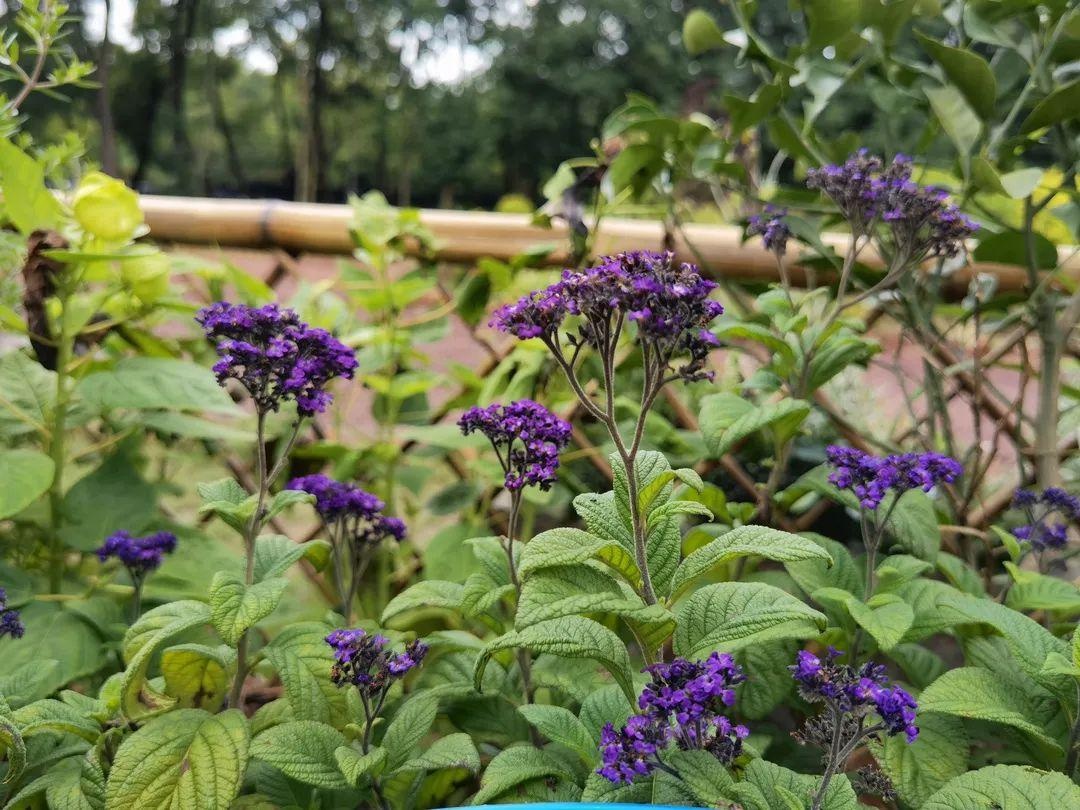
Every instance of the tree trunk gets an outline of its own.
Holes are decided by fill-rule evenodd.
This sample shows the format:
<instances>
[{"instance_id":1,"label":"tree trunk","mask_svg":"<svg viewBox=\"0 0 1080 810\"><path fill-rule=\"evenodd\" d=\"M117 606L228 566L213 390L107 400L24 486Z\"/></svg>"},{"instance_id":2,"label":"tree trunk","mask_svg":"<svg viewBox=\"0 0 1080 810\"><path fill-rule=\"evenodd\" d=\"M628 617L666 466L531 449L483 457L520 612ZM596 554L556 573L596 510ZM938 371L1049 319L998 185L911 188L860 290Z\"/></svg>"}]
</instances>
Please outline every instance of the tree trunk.
<instances>
[{"instance_id":1,"label":"tree trunk","mask_svg":"<svg viewBox=\"0 0 1080 810\"><path fill-rule=\"evenodd\" d=\"M118 176L119 169L115 123L112 115L110 86L112 51L109 28L111 16L111 0L104 0L104 25L103 34L98 53L96 78L100 85L95 97L95 103L101 134L100 156L102 171L112 176Z\"/></svg>"},{"instance_id":2,"label":"tree trunk","mask_svg":"<svg viewBox=\"0 0 1080 810\"><path fill-rule=\"evenodd\" d=\"M237 187L237 193L246 194L247 184L245 173L233 130L228 118L226 109L221 91L219 74L217 69L218 61L217 56L212 50L209 56L209 86L207 90L214 121L224 142L226 151L226 159L230 172Z\"/></svg>"},{"instance_id":3,"label":"tree trunk","mask_svg":"<svg viewBox=\"0 0 1080 810\"><path fill-rule=\"evenodd\" d=\"M144 126L139 129L138 137L134 144L136 155L136 167L130 180L131 186L138 190L144 180L153 156L153 138L157 117L165 87L165 83L161 73L155 70L147 96L149 100Z\"/></svg>"},{"instance_id":4,"label":"tree trunk","mask_svg":"<svg viewBox=\"0 0 1080 810\"><path fill-rule=\"evenodd\" d=\"M170 36L170 94L173 117L173 134L177 185L181 191L191 191L191 174L190 169L192 155L191 146L187 131L185 101L188 59L188 44L193 34L197 16L198 0L178 0Z\"/></svg>"}]
</instances>

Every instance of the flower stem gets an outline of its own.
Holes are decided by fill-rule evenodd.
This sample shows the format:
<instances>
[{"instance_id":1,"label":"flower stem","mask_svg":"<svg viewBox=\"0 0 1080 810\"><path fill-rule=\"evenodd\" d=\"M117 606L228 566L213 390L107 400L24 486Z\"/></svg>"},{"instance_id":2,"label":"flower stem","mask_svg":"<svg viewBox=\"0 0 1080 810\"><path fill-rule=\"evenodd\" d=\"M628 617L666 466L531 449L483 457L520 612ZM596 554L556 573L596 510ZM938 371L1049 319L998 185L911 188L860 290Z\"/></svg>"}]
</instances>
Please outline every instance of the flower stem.
<instances>
[{"instance_id":1,"label":"flower stem","mask_svg":"<svg viewBox=\"0 0 1080 810\"><path fill-rule=\"evenodd\" d=\"M49 436L49 454L54 466L53 478L49 490L50 520L49 580L51 593L59 593L62 587L64 563L64 546L60 531L63 522L64 472L66 457L66 423L70 401L69 371L73 350L72 341L66 317L69 298L66 286L61 283L58 295L60 304L59 331L57 346L55 393Z\"/></svg>"}]
</instances>

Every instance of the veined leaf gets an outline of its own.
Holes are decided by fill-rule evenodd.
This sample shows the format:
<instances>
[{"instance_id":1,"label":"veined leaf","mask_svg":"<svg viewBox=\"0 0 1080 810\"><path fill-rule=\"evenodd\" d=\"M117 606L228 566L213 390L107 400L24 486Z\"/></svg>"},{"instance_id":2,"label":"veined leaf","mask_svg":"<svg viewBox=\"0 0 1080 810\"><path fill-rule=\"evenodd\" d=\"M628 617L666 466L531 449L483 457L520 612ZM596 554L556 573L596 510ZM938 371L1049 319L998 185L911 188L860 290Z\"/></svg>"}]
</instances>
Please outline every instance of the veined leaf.
<instances>
[{"instance_id":1,"label":"veined leaf","mask_svg":"<svg viewBox=\"0 0 1080 810\"><path fill-rule=\"evenodd\" d=\"M438 698L422 693L412 697L398 709L382 737L381 746L387 752L387 767L391 770L398 768L410 758L414 749L428 732L436 717L438 710Z\"/></svg>"},{"instance_id":2,"label":"veined leaf","mask_svg":"<svg viewBox=\"0 0 1080 810\"><path fill-rule=\"evenodd\" d=\"M463 596L463 585L453 582L438 580L424 580L414 584L396 596L388 603L381 616L380 623L387 626L395 619L414 610L439 609L455 610L461 607Z\"/></svg>"},{"instance_id":3,"label":"veined leaf","mask_svg":"<svg viewBox=\"0 0 1080 810\"><path fill-rule=\"evenodd\" d=\"M482 805L526 781L549 778L574 780L574 776L560 760L548 752L527 745L504 749L491 760L481 779L481 787L473 799L473 805Z\"/></svg>"},{"instance_id":4,"label":"veined leaf","mask_svg":"<svg viewBox=\"0 0 1080 810\"><path fill-rule=\"evenodd\" d=\"M0 520L21 512L49 489L53 482L54 464L50 457L38 451L27 449L15 449L0 452L0 478L4 483L0 491Z\"/></svg>"},{"instance_id":5,"label":"veined leaf","mask_svg":"<svg viewBox=\"0 0 1080 810\"><path fill-rule=\"evenodd\" d=\"M110 370L94 372L80 380L77 390L80 396L100 410L117 409L177 410L210 411L232 414L239 413L238 407L219 385L208 368L188 361L169 358L133 357L121 360Z\"/></svg>"},{"instance_id":6,"label":"veined leaf","mask_svg":"<svg viewBox=\"0 0 1080 810\"><path fill-rule=\"evenodd\" d=\"M373 747L364 755L351 746L342 746L335 750L334 755L337 766L347 782L353 786L361 786L367 775L377 776L383 769L386 761L386 750L380 747Z\"/></svg>"},{"instance_id":7,"label":"veined leaf","mask_svg":"<svg viewBox=\"0 0 1080 810\"><path fill-rule=\"evenodd\" d=\"M293 564L302 559L308 560L317 571L322 570L329 561L331 554L331 545L324 540L313 540L300 544L296 543L289 538L281 535L272 534L258 537L255 542L254 578L256 582L284 575Z\"/></svg>"},{"instance_id":8,"label":"veined leaf","mask_svg":"<svg viewBox=\"0 0 1080 810\"><path fill-rule=\"evenodd\" d=\"M474 675L474 682L477 690L481 690L484 671L491 656L502 649L527 648L537 653L545 653L571 658L588 658L596 660L609 671L631 701L636 699L629 658L625 645L614 633L596 622L579 616L568 616L538 623L519 631L512 631L491 641L477 660Z\"/></svg>"},{"instance_id":9,"label":"veined leaf","mask_svg":"<svg viewBox=\"0 0 1080 810\"><path fill-rule=\"evenodd\" d=\"M262 651L265 658L278 673L284 688L283 701L289 706L292 717L298 720L310 720L328 724L345 722L345 695L330 680L328 675L334 663L332 651L324 639L331 628L323 624L306 623L288 626Z\"/></svg>"},{"instance_id":10,"label":"veined leaf","mask_svg":"<svg viewBox=\"0 0 1080 810\"><path fill-rule=\"evenodd\" d=\"M276 609L289 582L281 577L269 579L247 586L240 577L230 572L217 572L212 581L209 592L211 620L216 631L227 644L235 645L244 633Z\"/></svg>"},{"instance_id":11,"label":"veined leaf","mask_svg":"<svg viewBox=\"0 0 1080 810\"><path fill-rule=\"evenodd\" d=\"M176 699L184 707L202 708L211 711L220 708L235 665L236 652L227 646L211 647L199 644L183 644L168 648L162 653L161 668L165 681L167 694Z\"/></svg>"},{"instance_id":12,"label":"veined leaf","mask_svg":"<svg viewBox=\"0 0 1080 810\"><path fill-rule=\"evenodd\" d=\"M735 394L724 393L707 396L702 401L700 417L701 429L711 457L718 458L731 450L743 439L762 429L771 428L776 435L777 441L784 442L795 434L810 411L810 405L804 401L793 399L786 399L758 406Z\"/></svg>"},{"instance_id":13,"label":"veined leaf","mask_svg":"<svg viewBox=\"0 0 1080 810\"><path fill-rule=\"evenodd\" d=\"M560 706L535 704L524 704L517 709L527 721L549 740L565 747L576 753L586 765L591 766L597 759L598 750L595 742L583 723L572 712Z\"/></svg>"},{"instance_id":14,"label":"veined leaf","mask_svg":"<svg viewBox=\"0 0 1080 810\"><path fill-rule=\"evenodd\" d=\"M638 597L628 597L614 578L600 570L583 565L573 565L548 568L527 579L523 585L515 620L515 627L520 630L540 622L564 616L598 612L620 613L636 611L645 605Z\"/></svg>"},{"instance_id":15,"label":"veined leaf","mask_svg":"<svg viewBox=\"0 0 1080 810\"><path fill-rule=\"evenodd\" d=\"M621 574L631 585L638 586L641 579L634 557L622 544L573 528L555 528L535 536L525 545L520 558L519 574L524 581L535 572L551 567L578 564L590 559L597 559Z\"/></svg>"},{"instance_id":16,"label":"veined leaf","mask_svg":"<svg viewBox=\"0 0 1080 810\"><path fill-rule=\"evenodd\" d=\"M350 786L339 767L335 752L340 748L347 747L347 740L342 733L323 723L304 720L283 723L272 727L257 735L251 743L251 756L276 767L286 775L301 782L318 787L334 789Z\"/></svg>"},{"instance_id":17,"label":"veined leaf","mask_svg":"<svg viewBox=\"0 0 1080 810\"><path fill-rule=\"evenodd\" d=\"M105 810L127 810L131 808L168 810L179 807L197 807L209 810L227 810L238 793L247 765L249 750L249 734L246 720L239 710L231 710L215 715L196 709L180 709L155 719L126 739L118 749L108 779Z\"/></svg>"},{"instance_id":18,"label":"veined leaf","mask_svg":"<svg viewBox=\"0 0 1080 810\"><path fill-rule=\"evenodd\" d=\"M947 45L916 31L916 37L921 45L940 66L951 83L958 87L964 98L984 121L993 117L997 92L997 84L994 75L986 61L972 50Z\"/></svg>"},{"instance_id":19,"label":"veined leaf","mask_svg":"<svg viewBox=\"0 0 1080 810\"><path fill-rule=\"evenodd\" d=\"M728 582L705 586L694 593L677 611L678 625L673 639L676 654L696 659L713 650L734 651L749 645L782 639L802 639L815 636L825 628L827 621L825 616L791 595L775 587L759 583Z\"/></svg>"},{"instance_id":20,"label":"veined leaf","mask_svg":"<svg viewBox=\"0 0 1080 810\"><path fill-rule=\"evenodd\" d=\"M966 772L969 758L969 741L963 722L956 718L938 713L920 711L918 718L919 736L913 743L908 743L902 735L895 735L870 743L870 749L882 769L892 782L905 805L912 807L923 807L932 794L954 778Z\"/></svg>"},{"instance_id":21,"label":"veined leaf","mask_svg":"<svg viewBox=\"0 0 1080 810\"><path fill-rule=\"evenodd\" d=\"M437 771L447 769L462 769L477 773L481 767L480 757L475 745L470 736L464 733L454 733L438 739L424 752L400 766L399 771Z\"/></svg>"},{"instance_id":22,"label":"veined leaf","mask_svg":"<svg viewBox=\"0 0 1080 810\"><path fill-rule=\"evenodd\" d=\"M813 597L815 601L825 604L833 604L841 606L858 625L868 632L882 650L887 651L899 644L914 621L914 613L901 597L891 594L877 594L866 604L852 594L835 588L825 588L814 592Z\"/></svg>"},{"instance_id":23,"label":"veined leaf","mask_svg":"<svg viewBox=\"0 0 1080 810\"><path fill-rule=\"evenodd\" d=\"M1080 786L1074 785L1063 773L1043 771L1030 767L1014 765L994 765L964 774L953 779L930 797L920 810L968 810L985 807L998 807L1010 810L1042 810L1080 806Z\"/></svg>"}]
</instances>

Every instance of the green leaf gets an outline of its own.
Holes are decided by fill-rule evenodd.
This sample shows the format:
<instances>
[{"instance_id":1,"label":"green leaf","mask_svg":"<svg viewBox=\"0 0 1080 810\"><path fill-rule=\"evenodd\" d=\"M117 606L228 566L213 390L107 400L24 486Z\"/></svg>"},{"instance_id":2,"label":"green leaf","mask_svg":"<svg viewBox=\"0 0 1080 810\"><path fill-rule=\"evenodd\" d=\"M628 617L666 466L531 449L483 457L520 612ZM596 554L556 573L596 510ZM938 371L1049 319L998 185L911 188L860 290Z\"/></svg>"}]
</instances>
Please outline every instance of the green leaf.
<instances>
[{"instance_id":1,"label":"green leaf","mask_svg":"<svg viewBox=\"0 0 1080 810\"><path fill-rule=\"evenodd\" d=\"M386 750L380 747L372 747L366 755L349 746L343 746L335 749L334 756L338 768L348 784L355 786L361 786L368 774L377 775L383 770L386 760Z\"/></svg>"},{"instance_id":2,"label":"green leaf","mask_svg":"<svg viewBox=\"0 0 1080 810\"><path fill-rule=\"evenodd\" d=\"M481 769L481 760L475 745L470 736L464 733L454 733L436 740L426 751L402 765L397 771L436 771L450 769L464 769L475 773Z\"/></svg>"},{"instance_id":3,"label":"green leaf","mask_svg":"<svg viewBox=\"0 0 1080 810\"><path fill-rule=\"evenodd\" d=\"M519 746L505 749L495 756L488 765L481 779L480 789L473 798L472 805L482 805L525 782L538 779L563 779L574 781L574 776L560 760L548 752L528 746Z\"/></svg>"},{"instance_id":4,"label":"green leaf","mask_svg":"<svg viewBox=\"0 0 1080 810\"><path fill-rule=\"evenodd\" d=\"M967 102L983 120L989 120L994 113L997 90L996 80L988 64L981 56L970 50L949 46L916 31L916 37L921 45L942 68L949 81L958 88Z\"/></svg>"},{"instance_id":5,"label":"green leaf","mask_svg":"<svg viewBox=\"0 0 1080 810\"><path fill-rule=\"evenodd\" d=\"M263 655L278 674L284 688L284 702L288 705L291 717L297 720L310 720L328 724L345 722L345 695L327 677L334 663L332 651L324 640L330 629L326 624L304 623L289 626L276 636L271 644L263 649Z\"/></svg>"},{"instance_id":6,"label":"green leaf","mask_svg":"<svg viewBox=\"0 0 1080 810\"><path fill-rule=\"evenodd\" d=\"M760 807L764 810L785 810L792 807L789 797L795 797L799 810L810 807L811 799L816 793L820 784L820 776L801 774L761 759L753 759L746 768L743 783L737 783L735 793L739 795L738 787L745 784L757 789L759 795L765 799L766 805L745 803L747 807ZM833 778L821 804L821 810L857 810L859 805L849 780L845 778Z\"/></svg>"},{"instance_id":7,"label":"green leaf","mask_svg":"<svg viewBox=\"0 0 1080 810\"><path fill-rule=\"evenodd\" d=\"M534 573L552 567L579 564L591 559L597 559L621 574L631 584L637 586L641 579L634 557L622 544L611 540L606 540L579 529L559 527L540 533L524 545L518 569L519 576L525 581Z\"/></svg>"},{"instance_id":8,"label":"green leaf","mask_svg":"<svg viewBox=\"0 0 1080 810\"><path fill-rule=\"evenodd\" d=\"M26 635L18 640L11 637L0 638L0 659L4 676L13 676L27 666L36 666L36 686L48 694L74 680L93 675L107 663L102 635L74 610L71 604L67 605L34 601L21 608L21 618L26 627ZM23 692L29 696L30 690L24 688ZM10 693L4 697L14 698Z\"/></svg>"},{"instance_id":9,"label":"green leaf","mask_svg":"<svg viewBox=\"0 0 1080 810\"><path fill-rule=\"evenodd\" d=\"M1029 719L1036 715L1036 711L1027 697L990 671L975 667L963 667L946 672L922 692L919 699L921 712L935 712L1010 726L1026 733L1053 752L1060 753L1062 749L1058 742L1046 734L1044 728Z\"/></svg>"},{"instance_id":10,"label":"green leaf","mask_svg":"<svg viewBox=\"0 0 1080 810\"><path fill-rule=\"evenodd\" d=\"M775 587L759 583L728 582L705 586L694 593L677 610L678 624L674 638L675 653L690 658L699 658L712 650L733 651L754 644L783 639L803 639L815 636L825 628L827 621L825 616L791 595Z\"/></svg>"},{"instance_id":11,"label":"green leaf","mask_svg":"<svg viewBox=\"0 0 1080 810\"><path fill-rule=\"evenodd\" d=\"M887 524L887 529L898 546L914 556L932 563L936 561L940 547L941 539L940 529L934 509L932 501L927 494L919 490L910 490L902 495L892 511Z\"/></svg>"},{"instance_id":12,"label":"green leaf","mask_svg":"<svg viewBox=\"0 0 1080 810\"><path fill-rule=\"evenodd\" d=\"M3 194L5 212L21 233L27 236L35 230L54 230L60 227L63 217L63 211L52 191L45 185L45 166L4 138L0 140L0 190Z\"/></svg>"},{"instance_id":13,"label":"green leaf","mask_svg":"<svg viewBox=\"0 0 1080 810\"><path fill-rule=\"evenodd\" d=\"M694 9L687 16L683 24L682 35L684 46L691 56L697 56L710 50L721 47L724 43L723 33L712 16L707 12L700 9Z\"/></svg>"},{"instance_id":14,"label":"green leaf","mask_svg":"<svg viewBox=\"0 0 1080 810\"><path fill-rule=\"evenodd\" d=\"M1005 566L1014 582L1006 597L1006 605L1014 610L1021 611L1047 610L1064 612L1073 615L1080 611L1080 588L1070 582L1054 577L1023 569L1010 562L1005 562Z\"/></svg>"},{"instance_id":15,"label":"green leaf","mask_svg":"<svg viewBox=\"0 0 1080 810\"><path fill-rule=\"evenodd\" d=\"M979 119L957 88L948 85L941 87L929 87L925 91L932 109L942 128L955 146L966 174L968 170L970 155L980 135L981 127Z\"/></svg>"},{"instance_id":16,"label":"green leaf","mask_svg":"<svg viewBox=\"0 0 1080 810\"><path fill-rule=\"evenodd\" d=\"M972 810L997 807L1006 810L1044 810L1080 806L1080 788L1061 773L1042 771L1032 767L1015 765L994 765L964 774L953 779L930 797L920 810Z\"/></svg>"},{"instance_id":17,"label":"green leaf","mask_svg":"<svg viewBox=\"0 0 1080 810\"><path fill-rule=\"evenodd\" d=\"M14 722L0 714L0 753L7 761L7 770L2 783L17 782L25 769L27 760L25 743L22 735Z\"/></svg>"},{"instance_id":18,"label":"green leaf","mask_svg":"<svg viewBox=\"0 0 1080 810\"><path fill-rule=\"evenodd\" d=\"M901 735L886 736L883 740L870 743L871 751L882 769L889 778L906 806L923 807L931 795L951 780L967 771L969 754L969 742L963 721L944 714L920 711L918 717L919 737L911 744Z\"/></svg>"},{"instance_id":19,"label":"green leaf","mask_svg":"<svg viewBox=\"0 0 1080 810\"><path fill-rule=\"evenodd\" d=\"M456 610L460 608L463 597L463 588L461 584L439 580L424 580L414 584L396 596L388 603L381 616L380 623L387 627L395 619L411 611L437 609Z\"/></svg>"},{"instance_id":20,"label":"green leaf","mask_svg":"<svg viewBox=\"0 0 1080 810\"><path fill-rule=\"evenodd\" d=\"M477 690L481 690L484 671L491 656L502 649L527 648L536 653L545 653L570 658L589 658L597 661L609 671L631 701L636 700L629 657L625 646L616 634L594 621L579 616L568 616L538 623L522 630L514 630L489 642L477 660L474 675L474 683Z\"/></svg>"},{"instance_id":21,"label":"green leaf","mask_svg":"<svg viewBox=\"0 0 1080 810\"><path fill-rule=\"evenodd\" d=\"M715 567L738 558L756 556L783 562L794 562L814 559L822 561L826 566L832 566L832 558L819 544L801 536L764 526L749 525L734 528L686 557L677 570L671 584L671 593L676 594L688 583Z\"/></svg>"},{"instance_id":22,"label":"green leaf","mask_svg":"<svg viewBox=\"0 0 1080 810\"><path fill-rule=\"evenodd\" d=\"M1080 78L1074 80L1056 88L1047 96L1037 104L1021 125L1020 129L1021 133L1027 133L1073 119L1080 115Z\"/></svg>"},{"instance_id":23,"label":"green leaf","mask_svg":"<svg viewBox=\"0 0 1080 810\"><path fill-rule=\"evenodd\" d=\"M674 749L665 753L662 758L664 763L675 770L686 787L690 789L697 801L708 807L724 807L730 804L728 791L734 780L720 761L709 752L700 750L682 750Z\"/></svg>"},{"instance_id":24,"label":"green leaf","mask_svg":"<svg viewBox=\"0 0 1080 810\"><path fill-rule=\"evenodd\" d=\"M226 646L214 647L198 644L183 644L168 648L162 654L161 669L166 685L166 694L177 699L180 706L200 708L212 711L220 708L231 678L231 673L235 665L235 651Z\"/></svg>"},{"instance_id":25,"label":"green leaf","mask_svg":"<svg viewBox=\"0 0 1080 810\"><path fill-rule=\"evenodd\" d=\"M97 721L84 715L80 710L54 699L39 700L10 713L10 719L18 726L23 737L28 738L43 732L60 732L75 735L92 743L96 742L101 733L101 729Z\"/></svg>"},{"instance_id":26,"label":"green leaf","mask_svg":"<svg viewBox=\"0 0 1080 810\"><path fill-rule=\"evenodd\" d=\"M580 719L567 709L560 706L535 704L525 704L518 708L519 713L548 740L568 748L579 756L584 764L591 766L597 759L597 748L596 743Z\"/></svg>"},{"instance_id":27,"label":"green leaf","mask_svg":"<svg viewBox=\"0 0 1080 810\"><path fill-rule=\"evenodd\" d=\"M106 810L149 810L188 807L227 809L238 793L246 770L249 752L249 733L246 719L239 710L231 710L214 715L195 709L180 709L151 721L121 743L112 765L107 784Z\"/></svg>"},{"instance_id":28,"label":"green leaf","mask_svg":"<svg viewBox=\"0 0 1080 810\"><path fill-rule=\"evenodd\" d=\"M857 364L865 365L872 357L880 351L880 346L874 341L849 334L841 333L831 335L822 343L810 361L807 382L809 391L815 391L842 371L850 366Z\"/></svg>"},{"instance_id":29,"label":"green leaf","mask_svg":"<svg viewBox=\"0 0 1080 810\"><path fill-rule=\"evenodd\" d=\"M298 504L310 503L314 503L314 497L305 491L285 489L273 495L266 507L266 513L263 519L269 520L286 510Z\"/></svg>"},{"instance_id":30,"label":"green leaf","mask_svg":"<svg viewBox=\"0 0 1080 810\"><path fill-rule=\"evenodd\" d=\"M832 561L831 567L821 560L815 559L786 563L785 568L802 590L808 595L823 587L836 587L860 595L863 590L863 575L847 548L842 544L820 535L812 533L803 533L802 536L818 545L828 554Z\"/></svg>"},{"instance_id":31,"label":"green leaf","mask_svg":"<svg viewBox=\"0 0 1080 810\"><path fill-rule=\"evenodd\" d=\"M718 458L731 450L743 439L765 428L771 428L778 443L783 443L794 435L810 411L810 405L802 400L786 399L759 406L735 394L723 393L707 396L702 401L700 417L701 430L711 457Z\"/></svg>"},{"instance_id":32,"label":"green leaf","mask_svg":"<svg viewBox=\"0 0 1080 810\"><path fill-rule=\"evenodd\" d=\"M56 373L46 369L22 352L16 351L0 356L0 426L0 437L16 437L34 433L47 434L47 425L51 417L56 389Z\"/></svg>"},{"instance_id":33,"label":"green leaf","mask_svg":"<svg viewBox=\"0 0 1080 810\"><path fill-rule=\"evenodd\" d=\"M192 600L181 600L160 606L145 613L125 634L122 649L127 664L121 684L121 711L128 719L136 719L170 707L175 703L173 698L156 692L147 682L147 673L153 656L165 643L182 633L210 622L211 618L210 608L203 603Z\"/></svg>"},{"instance_id":34,"label":"green leaf","mask_svg":"<svg viewBox=\"0 0 1080 810\"><path fill-rule=\"evenodd\" d=\"M230 424L213 420L178 411L163 411L143 411L136 417L138 425L148 430L170 435L194 439L217 440L247 444L254 442L254 432Z\"/></svg>"},{"instance_id":35,"label":"green leaf","mask_svg":"<svg viewBox=\"0 0 1080 810\"><path fill-rule=\"evenodd\" d=\"M409 699L396 712L381 741L381 746L387 751L387 767L391 770L396 769L410 758L415 748L431 728L438 711L438 698L432 695L420 694Z\"/></svg>"},{"instance_id":36,"label":"green leaf","mask_svg":"<svg viewBox=\"0 0 1080 810\"><path fill-rule=\"evenodd\" d=\"M286 775L303 783L323 788L342 788L350 786L339 767L335 752L340 748L347 747L347 741L344 735L332 727L318 722L301 720L283 723L272 727L258 734L251 743L251 756L276 767Z\"/></svg>"},{"instance_id":37,"label":"green leaf","mask_svg":"<svg viewBox=\"0 0 1080 810\"><path fill-rule=\"evenodd\" d=\"M138 473L137 463L124 448L104 459L99 467L75 483L64 496L63 507L66 523L61 530L61 536L70 547L83 551L91 551L101 544L104 538L121 529L139 532L157 516L155 488Z\"/></svg>"},{"instance_id":38,"label":"green leaf","mask_svg":"<svg viewBox=\"0 0 1080 810\"><path fill-rule=\"evenodd\" d=\"M640 610L645 605L638 597L626 594L614 578L601 570L581 565L550 567L533 575L523 585L515 619L515 628L520 630L543 621L578 614L604 612L618 614Z\"/></svg>"},{"instance_id":39,"label":"green leaf","mask_svg":"<svg viewBox=\"0 0 1080 810\"><path fill-rule=\"evenodd\" d=\"M835 43L851 31L859 21L862 9L861 0L809 0L803 5L808 19L809 37L809 48L816 50Z\"/></svg>"},{"instance_id":40,"label":"green leaf","mask_svg":"<svg viewBox=\"0 0 1080 810\"><path fill-rule=\"evenodd\" d=\"M700 476L695 470L688 468L666 470L655 476L643 487L639 491L638 496L639 510L646 515L652 507L661 505L657 500L666 500L663 496L665 491L669 491L667 485L677 480L699 493L704 487L704 483Z\"/></svg>"},{"instance_id":41,"label":"green leaf","mask_svg":"<svg viewBox=\"0 0 1080 810\"><path fill-rule=\"evenodd\" d=\"M273 578L247 586L240 577L229 572L222 571L215 574L209 589L209 602L212 613L211 620L216 631L227 644L235 646L244 633L276 609L288 584L285 578Z\"/></svg>"},{"instance_id":42,"label":"green leaf","mask_svg":"<svg viewBox=\"0 0 1080 810\"><path fill-rule=\"evenodd\" d=\"M914 621L914 611L896 594L877 594L867 603L862 602L859 598L848 592L833 588L825 588L814 592L813 597L818 603L840 605L858 625L868 632L882 650L889 651L902 640Z\"/></svg>"},{"instance_id":43,"label":"green leaf","mask_svg":"<svg viewBox=\"0 0 1080 810\"><path fill-rule=\"evenodd\" d=\"M54 463L50 457L40 452L28 449L14 449L0 452L0 478L4 483L0 493L0 519L7 518L22 511L48 490L53 481Z\"/></svg>"},{"instance_id":44,"label":"green leaf","mask_svg":"<svg viewBox=\"0 0 1080 810\"><path fill-rule=\"evenodd\" d=\"M328 564L331 554L331 545L324 540L314 540L299 544L282 535L272 534L258 537L255 542L254 557L254 577L257 582L284 575L293 564L302 559L308 560L317 571L321 571Z\"/></svg>"},{"instance_id":45,"label":"green leaf","mask_svg":"<svg viewBox=\"0 0 1080 810\"><path fill-rule=\"evenodd\" d=\"M209 411L237 415L238 407L220 386L208 368L186 361L168 358L134 357L119 361L113 369L89 374L78 383L77 392L88 403L100 410L124 409Z\"/></svg>"}]
</instances>

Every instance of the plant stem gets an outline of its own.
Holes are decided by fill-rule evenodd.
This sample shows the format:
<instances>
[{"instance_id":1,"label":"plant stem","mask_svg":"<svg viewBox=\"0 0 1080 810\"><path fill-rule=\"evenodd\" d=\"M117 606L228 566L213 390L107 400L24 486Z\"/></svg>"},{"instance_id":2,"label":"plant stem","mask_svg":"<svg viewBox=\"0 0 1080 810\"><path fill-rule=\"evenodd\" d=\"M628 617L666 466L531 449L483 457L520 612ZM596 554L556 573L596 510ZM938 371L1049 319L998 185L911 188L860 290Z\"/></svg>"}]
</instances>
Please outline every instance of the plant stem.
<instances>
[{"instance_id":1,"label":"plant stem","mask_svg":"<svg viewBox=\"0 0 1080 810\"><path fill-rule=\"evenodd\" d=\"M511 505L509 514L505 549L507 556L508 569L510 580L515 589L516 597L516 606L521 604L522 585L516 570L513 547L519 521L522 496L521 489L511 491ZM522 648L517 649L517 658L521 675L525 703L530 704L534 702L534 689L532 684L531 667L531 656L529 650ZM534 744L539 745L539 739L534 728L530 728Z\"/></svg>"},{"instance_id":2,"label":"plant stem","mask_svg":"<svg viewBox=\"0 0 1080 810\"><path fill-rule=\"evenodd\" d=\"M820 785L812 800L811 810L820 810L830 782L839 766L842 728L842 717L839 711L830 706L833 717L833 731L829 755Z\"/></svg>"},{"instance_id":3,"label":"plant stem","mask_svg":"<svg viewBox=\"0 0 1080 810\"><path fill-rule=\"evenodd\" d=\"M1065 774L1072 780L1077 766L1078 758L1080 758L1080 682L1078 682L1076 687L1077 709L1077 716L1073 723L1070 733L1067 746L1067 754L1065 766Z\"/></svg>"},{"instance_id":4,"label":"plant stem","mask_svg":"<svg viewBox=\"0 0 1080 810\"><path fill-rule=\"evenodd\" d=\"M72 340L67 321L69 294L64 284L57 293L60 304L59 333L57 340L57 351L55 395L49 437L49 454L54 466L53 478L49 491L50 515L50 541L49 580L51 593L59 593L62 587L64 560L64 550L60 530L63 520L63 512L66 424L70 401L69 370L73 351Z\"/></svg>"},{"instance_id":5,"label":"plant stem","mask_svg":"<svg viewBox=\"0 0 1080 810\"><path fill-rule=\"evenodd\" d=\"M254 583L255 542L262 525L270 479L267 469L265 426L265 414L261 409L257 416L256 439L256 477L258 488L256 507L249 520L243 536L246 558L244 583L247 588ZM242 708L242 695L247 673L248 632L244 631L237 643L236 669L229 693L229 706L233 708ZM283 465L279 462L274 469L275 478ZM294 441L299 428L299 421L290 444Z\"/></svg>"}]
</instances>

